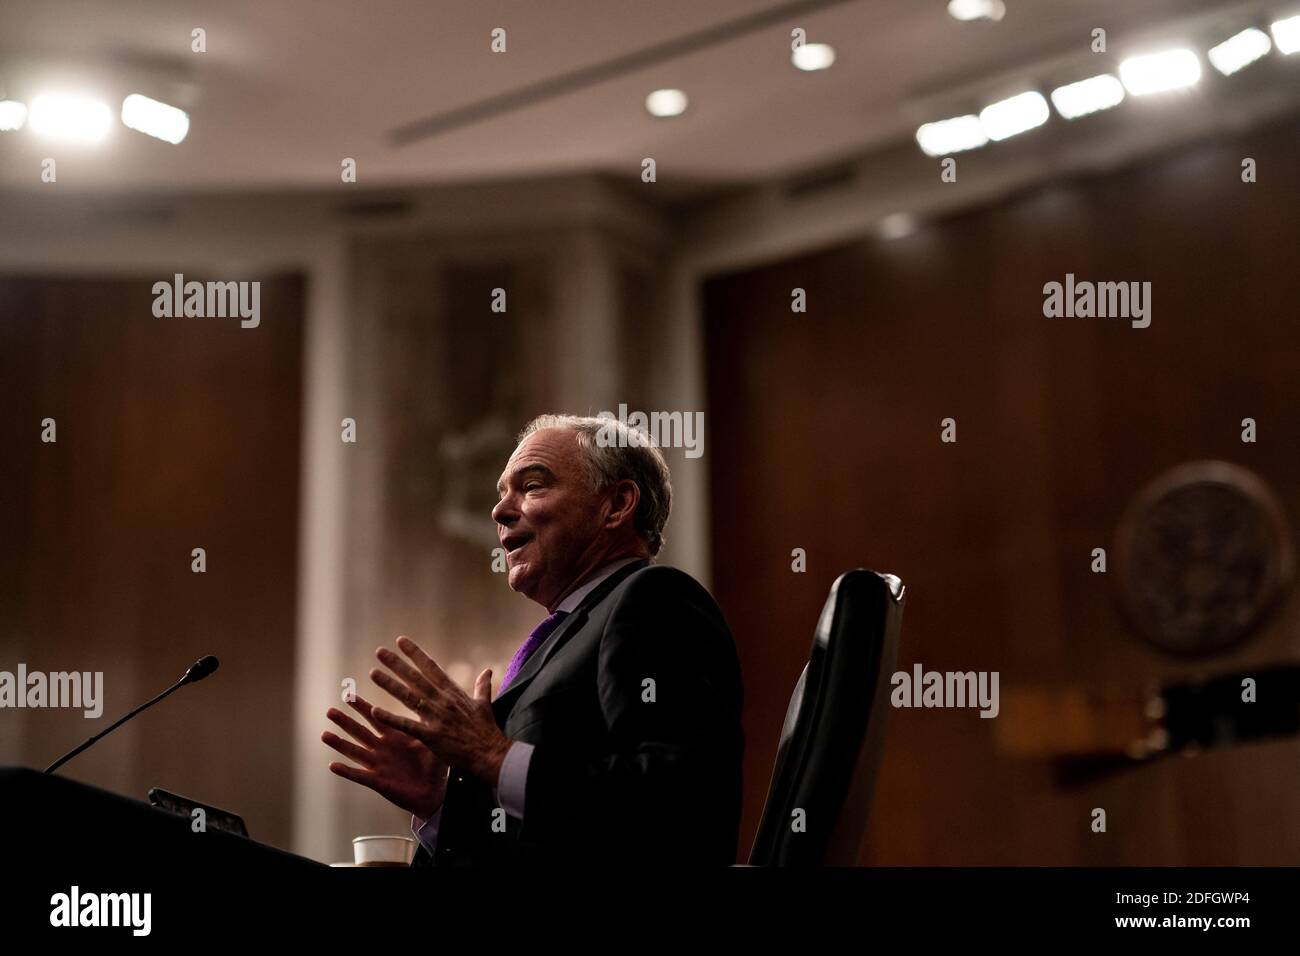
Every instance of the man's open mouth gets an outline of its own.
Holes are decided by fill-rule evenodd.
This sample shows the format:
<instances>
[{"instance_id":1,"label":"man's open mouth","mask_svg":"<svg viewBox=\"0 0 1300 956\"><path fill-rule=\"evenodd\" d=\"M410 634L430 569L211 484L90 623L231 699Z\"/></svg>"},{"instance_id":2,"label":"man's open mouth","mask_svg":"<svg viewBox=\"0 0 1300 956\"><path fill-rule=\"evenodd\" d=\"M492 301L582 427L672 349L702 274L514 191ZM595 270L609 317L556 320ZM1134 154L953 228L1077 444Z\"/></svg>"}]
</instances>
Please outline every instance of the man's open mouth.
<instances>
[{"instance_id":1,"label":"man's open mouth","mask_svg":"<svg viewBox=\"0 0 1300 956\"><path fill-rule=\"evenodd\" d=\"M502 539L502 544L508 553L512 553L533 539L531 534L516 534L514 535L509 535Z\"/></svg>"}]
</instances>

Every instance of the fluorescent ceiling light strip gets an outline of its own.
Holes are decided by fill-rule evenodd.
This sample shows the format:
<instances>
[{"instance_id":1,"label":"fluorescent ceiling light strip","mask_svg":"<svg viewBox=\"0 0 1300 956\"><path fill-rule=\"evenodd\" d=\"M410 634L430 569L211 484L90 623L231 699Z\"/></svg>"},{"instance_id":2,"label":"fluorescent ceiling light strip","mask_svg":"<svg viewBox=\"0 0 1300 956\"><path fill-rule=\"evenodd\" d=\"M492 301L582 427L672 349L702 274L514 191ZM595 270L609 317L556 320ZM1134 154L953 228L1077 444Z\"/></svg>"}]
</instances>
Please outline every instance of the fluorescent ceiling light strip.
<instances>
[{"instance_id":1,"label":"fluorescent ceiling light strip","mask_svg":"<svg viewBox=\"0 0 1300 956\"><path fill-rule=\"evenodd\" d=\"M1120 78L1129 94L1136 96L1148 95L1186 88L1196 84L1202 75L1199 58L1189 49L1181 48L1128 58L1121 62L1119 70Z\"/></svg>"},{"instance_id":2,"label":"fluorescent ceiling light strip","mask_svg":"<svg viewBox=\"0 0 1300 956\"><path fill-rule=\"evenodd\" d=\"M1123 86L1117 78L1110 74L1102 74L1056 88L1051 93L1051 99L1059 114L1066 119L1074 119L1116 106L1123 101L1125 94Z\"/></svg>"},{"instance_id":3,"label":"fluorescent ceiling light strip","mask_svg":"<svg viewBox=\"0 0 1300 956\"><path fill-rule=\"evenodd\" d=\"M1230 75L1265 56L1270 51L1272 44L1267 35L1260 30L1249 27L1210 49L1207 55L1212 65L1223 75Z\"/></svg>"},{"instance_id":4,"label":"fluorescent ceiling light strip","mask_svg":"<svg viewBox=\"0 0 1300 956\"><path fill-rule=\"evenodd\" d=\"M916 139L922 150L929 156L940 156L981 147L989 141L977 116L968 114L922 125L916 132Z\"/></svg>"}]
</instances>

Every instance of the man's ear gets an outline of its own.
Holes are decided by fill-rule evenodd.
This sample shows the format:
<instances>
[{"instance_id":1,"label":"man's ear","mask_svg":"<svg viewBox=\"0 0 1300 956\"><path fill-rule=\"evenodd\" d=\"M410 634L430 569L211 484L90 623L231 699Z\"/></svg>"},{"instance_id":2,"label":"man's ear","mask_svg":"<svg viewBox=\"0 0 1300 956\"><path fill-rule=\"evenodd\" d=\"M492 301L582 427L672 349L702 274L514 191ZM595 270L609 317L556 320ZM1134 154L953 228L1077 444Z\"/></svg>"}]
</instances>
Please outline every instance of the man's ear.
<instances>
[{"instance_id":1,"label":"man's ear","mask_svg":"<svg viewBox=\"0 0 1300 956\"><path fill-rule=\"evenodd\" d=\"M609 490L607 499L609 510L604 523L607 528L613 528L625 523L630 526L634 523L636 511L640 501L640 492L636 482L628 478L614 484Z\"/></svg>"}]
</instances>

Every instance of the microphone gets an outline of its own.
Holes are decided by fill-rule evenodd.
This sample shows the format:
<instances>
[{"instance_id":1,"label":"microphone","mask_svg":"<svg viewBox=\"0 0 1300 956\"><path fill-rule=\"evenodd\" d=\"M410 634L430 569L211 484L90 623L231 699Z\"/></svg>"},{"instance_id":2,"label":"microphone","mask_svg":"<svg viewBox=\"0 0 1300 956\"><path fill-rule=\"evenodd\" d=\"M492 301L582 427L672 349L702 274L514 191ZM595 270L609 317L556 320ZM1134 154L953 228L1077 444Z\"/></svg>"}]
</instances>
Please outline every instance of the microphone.
<instances>
[{"instance_id":1,"label":"microphone","mask_svg":"<svg viewBox=\"0 0 1300 956\"><path fill-rule=\"evenodd\" d=\"M209 655L202 658L190 666L180 683L193 683L205 678L218 669L219 661L215 656Z\"/></svg>"},{"instance_id":2,"label":"microphone","mask_svg":"<svg viewBox=\"0 0 1300 956\"><path fill-rule=\"evenodd\" d=\"M44 773L51 773L69 760L88 748L100 739L137 714L155 704L182 686L199 681L211 675L219 666L219 660L215 656L209 655L194 662L179 681L149 701L133 710L104 730L93 736L46 768Z\"/></svg>"}]
</instances>

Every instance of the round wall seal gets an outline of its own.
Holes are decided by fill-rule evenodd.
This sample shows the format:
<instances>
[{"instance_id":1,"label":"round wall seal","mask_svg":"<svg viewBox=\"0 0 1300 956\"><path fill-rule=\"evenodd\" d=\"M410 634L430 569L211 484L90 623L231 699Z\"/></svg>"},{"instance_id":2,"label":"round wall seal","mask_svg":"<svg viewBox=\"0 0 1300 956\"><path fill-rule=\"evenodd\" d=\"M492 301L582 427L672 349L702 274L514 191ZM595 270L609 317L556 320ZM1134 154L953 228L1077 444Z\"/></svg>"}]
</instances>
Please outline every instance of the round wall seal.
<instances>
[{"instance_id":1,"label":"round wall seal","mask_svg":"<svg viewBox=\"0 0 1300 956\"><path fill-rule=\"evenodd\" d=\"M1115 552L1117 576L1125 608L1141 635L1160 649L1178 655L1208 655L1234 649L1254 633L1292 581L1294 553L1287 520L1279 500L1263 480L1243 467L1220 461L1200 461L1181 465L1153 480L1139 492L1119 522Z\"/></svg>"}]
</instances>

